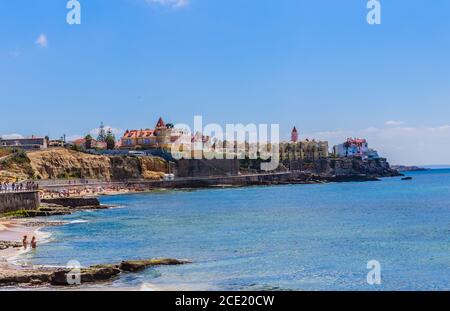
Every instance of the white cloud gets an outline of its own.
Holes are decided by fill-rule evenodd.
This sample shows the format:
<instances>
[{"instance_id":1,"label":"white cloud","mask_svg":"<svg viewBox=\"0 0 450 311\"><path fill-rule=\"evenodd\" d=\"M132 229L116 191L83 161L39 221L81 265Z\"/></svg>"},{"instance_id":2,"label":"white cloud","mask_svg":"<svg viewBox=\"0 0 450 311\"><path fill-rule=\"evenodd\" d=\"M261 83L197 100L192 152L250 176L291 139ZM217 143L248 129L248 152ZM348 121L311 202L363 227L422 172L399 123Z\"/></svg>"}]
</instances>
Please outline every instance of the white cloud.
<instances>
[{"instance_id":1,"label":"white cloud","mask_svg":"<svg viewBox=\"0 0 450 311\"><path fill-rule=\"evenodd\" d=\"M390 121L386 121L385 124L385 125L390 126L399 126L405 124L405 122L404 121L388 120Z\"/></svg>"},{"instance_id":2,"label":"white cloud","mask_svg":"<svg viewBox=\"0 0 450 311\"><path fill-rule=\"evenodd\" d=\"M44 34L40 34L36 40L35 42L38 46L42 48L46 48L48 45L48 40L46 35Z\"/></svg>"},{"instance_id":3,"label":"white cloud","mask_svg":"<svg viewBox=\"0 0 450 311\"><path fill-rule=\"evenodd\" d=\"M154 4L176 8L184 7L188 5L189 4L189 0L147 0L145 1L149 4Z\"/></svg>"},{"instance_id":4,"label":"white cloud","mask_svg":"<svg viewBox=\"0 0 450 311\"><path fill-rule=\"evenodd\" d=\"M11 134L0 134L0 138L7 139L18 139L23 138L25 137L20 134L15 133Z\"/></svg>"},{"instance_id":5,"label":"white cloud","mask_svg":"<svg viewBox=\"0 0 450 311\"><path fill-rule=\"evenodd\" d=\"M376 128L372 127L360 130L353 131L347 130L340 130L325 132L310 133L306 137L328 140L330 144L330 149L333 145L344 142L349 137L358 137L368 139L369 146L379 151L380 155L386 157L391 164L419 165L446 164L450 164L450 124L443 124L445 125L434 127L392 127Z\"/></svg>"}]
</instances>

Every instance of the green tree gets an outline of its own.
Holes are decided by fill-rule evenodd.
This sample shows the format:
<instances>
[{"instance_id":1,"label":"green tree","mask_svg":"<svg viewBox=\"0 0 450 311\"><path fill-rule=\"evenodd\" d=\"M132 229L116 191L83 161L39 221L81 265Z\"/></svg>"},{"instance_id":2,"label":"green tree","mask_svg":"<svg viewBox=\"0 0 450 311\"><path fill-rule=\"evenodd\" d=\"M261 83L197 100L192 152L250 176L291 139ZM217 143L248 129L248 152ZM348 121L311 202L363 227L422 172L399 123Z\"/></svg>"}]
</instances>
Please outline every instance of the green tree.
<instances>
[{"instance_id":1,"label":"green tree","mask_svg":"<svg viewBox=\"0 0 450 311\"><path fill-rule=\"evenodd\" d=\"M116 140L115 136L109 128L106 135L105 141L107 145L107 149L109 150L113 150L115 147Z\"/></svg>"},{"instance_id":2,"label":"green tree","mask_svg":"<svg viewBox=\"0 0 450 311\"><path fill-rule=\"evenodd\" d=\"M93 139L91 135L89 134L85 136L85 148L88 149L92 149L92 143Z\"/></svg>"}]
</instances>

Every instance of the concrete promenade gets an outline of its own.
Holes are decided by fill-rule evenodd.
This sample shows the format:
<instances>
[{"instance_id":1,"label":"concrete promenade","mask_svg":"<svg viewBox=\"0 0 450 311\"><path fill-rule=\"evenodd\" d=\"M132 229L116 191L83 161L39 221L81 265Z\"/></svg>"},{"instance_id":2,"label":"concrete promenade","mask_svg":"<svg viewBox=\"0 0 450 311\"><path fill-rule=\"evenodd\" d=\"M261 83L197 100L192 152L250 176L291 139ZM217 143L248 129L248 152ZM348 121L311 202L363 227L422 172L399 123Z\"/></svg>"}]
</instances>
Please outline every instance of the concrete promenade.
<instances>
[{"instance_id":1,"label":"concrete promenade","mask_svg":"<svg viewBox=\"0 0 450 311\"><path fill-rule=\"evenodd\" d=\"M292 178L292 172L284 172L280 173L252 174L230 176L193 177L174 178L174 180L135 180L113 181L91 180L54 180L50 182L44 181L43 182L37 181L41 189L57 191L64 189L73 189L91 187L91 188L100 187L106 188L109 187L117 187L141 189L168 188L196 188L216 186L226 185L233 186L239 186L261 184L275 182L286 182Z\"/></svg>"}]
</instances>

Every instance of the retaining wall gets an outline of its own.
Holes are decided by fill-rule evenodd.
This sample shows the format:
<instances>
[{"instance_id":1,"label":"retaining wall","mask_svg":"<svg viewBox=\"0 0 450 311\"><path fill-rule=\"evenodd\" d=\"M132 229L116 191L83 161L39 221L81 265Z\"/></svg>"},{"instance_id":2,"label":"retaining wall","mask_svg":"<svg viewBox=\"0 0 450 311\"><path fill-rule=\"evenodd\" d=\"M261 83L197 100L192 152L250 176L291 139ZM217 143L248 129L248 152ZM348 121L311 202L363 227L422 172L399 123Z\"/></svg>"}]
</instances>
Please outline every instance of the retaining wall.
<instances>
[{"instance_id":1,"label":"retaining wall","mask_svg":"<svg viewBox=\"0 0 450 311\"><path fill-rule=\"evenodd\" d=\"M29 192L18 192L4 193L0 193L0 213L11 212L21 210L33 210L38 209L40 204L39 193L36 191Z\"/></svg>"}]
</instances>

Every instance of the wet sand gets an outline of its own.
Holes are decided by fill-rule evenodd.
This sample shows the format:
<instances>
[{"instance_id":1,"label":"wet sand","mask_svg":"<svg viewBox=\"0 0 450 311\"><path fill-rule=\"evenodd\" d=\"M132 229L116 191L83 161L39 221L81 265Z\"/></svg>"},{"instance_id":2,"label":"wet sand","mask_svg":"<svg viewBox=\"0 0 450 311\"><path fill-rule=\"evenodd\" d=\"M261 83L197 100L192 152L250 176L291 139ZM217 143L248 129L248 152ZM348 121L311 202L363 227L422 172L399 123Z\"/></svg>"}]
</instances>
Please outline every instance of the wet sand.
<instances>
[{"instance_id":1,"label":"wet sand","mask_svg":"<svg viewBox=\"0 0 450 311\"><path fill-rule=\"evenodd\" d=\"M23 236L27 235L29 242L33 236L35 236L39 245L40 236L38 231L41 227L25 226L23 222L16 220L0 220L0 241L15 242L22 243ZM10 260L25 251L23 247L17 248L11 248L12 247L0 251L0 269L11 268L19 268L19 267L10 263Z\"/></svg>"}]
</instances>

